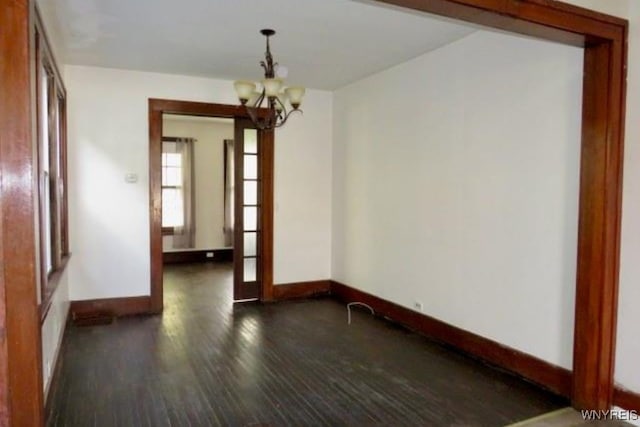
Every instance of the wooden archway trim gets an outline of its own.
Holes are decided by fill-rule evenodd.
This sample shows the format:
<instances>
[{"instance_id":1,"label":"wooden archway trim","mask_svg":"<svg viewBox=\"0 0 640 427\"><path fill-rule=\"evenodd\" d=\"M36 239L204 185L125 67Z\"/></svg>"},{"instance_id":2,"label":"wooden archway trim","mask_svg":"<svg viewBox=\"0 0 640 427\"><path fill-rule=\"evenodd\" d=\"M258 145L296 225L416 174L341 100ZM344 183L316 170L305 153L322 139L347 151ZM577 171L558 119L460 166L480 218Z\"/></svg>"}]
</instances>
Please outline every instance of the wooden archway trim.
<instances>
[{"instance_id":1,"label":"wooden archway trim","mask_svg":"<svg viewBox=\"0 0 640 427\"><path fill-rule=\"evenodd\" d=\"M150 241L150 313L161 313L163 308L163 284L161 195L161 183L162 115L166 113L171 114L194 115L229 118L249 118L243 107L231 105L159 99L149 99L149 175ZM260 218L262 233L260 252L262 258L261 281L261 301L269 301L273 300L273 241L274 153L274 131L261 131L261 148L259 153L262 172L262 184ZM258 114L267 114L262 109Z\"/></svg>"},{"instance_id":2,"label":"wooden archway trim","mask_svg":"<svg viewBox=\"0 0 640 427\"><path fill-rule=\"evenodd\" d=\"M3 3L0 9L0 92L0 187L0 426L38 426L44 423L41 336L37 289L39 285L37 266L39 262L39 251L36 242L37 231L35 225L37 188L34 173L34 138L32 127L35 111L32 93L34 50L32 39L35 9L33 0L17 0Z\"/></svg>"},{"instance_id":3,"label":"wooden archway trim","mask_svg":"<svg viewBox=\"0 0 640 427\"><path fill-rule=\"evenodd\" d=\"M380 3L425 12L561 43L584 47L584 67L578 247L575 314L572 403L576 408L607 409L611 407L614 387L614 369L619 263L623 151L628 23L624 20L553 0L376 0Z\"/></svg>"}]
</instances>

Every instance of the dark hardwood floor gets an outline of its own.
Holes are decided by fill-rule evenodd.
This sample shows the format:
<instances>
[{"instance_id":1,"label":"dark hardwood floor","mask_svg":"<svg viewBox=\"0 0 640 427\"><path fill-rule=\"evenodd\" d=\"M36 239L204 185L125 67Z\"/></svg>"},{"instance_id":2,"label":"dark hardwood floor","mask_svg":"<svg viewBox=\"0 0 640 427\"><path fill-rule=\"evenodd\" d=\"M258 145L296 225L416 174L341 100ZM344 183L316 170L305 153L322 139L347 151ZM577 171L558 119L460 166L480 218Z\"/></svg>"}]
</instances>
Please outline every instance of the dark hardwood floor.
<instances>
[{"instance_id":1,"label":"dark hardwood floor","mask_svg":"<svg viewBox=\"0 0 640 427\"><path fill-rule=\"evenodd\" d=\"M358 310L348 326L345 306L331 299L304 300L266 305L255 304L233 305L231 267L223 264L173 265L165 269L165 311L162 316L122 318L109 325L86 327L68 326L61 354L61 372L51 391L48 426L284 426L288 425L339 426L502 426L566 406L564 400L520 380L437 345L425 338Z\"/></svg>"}]
</instances>

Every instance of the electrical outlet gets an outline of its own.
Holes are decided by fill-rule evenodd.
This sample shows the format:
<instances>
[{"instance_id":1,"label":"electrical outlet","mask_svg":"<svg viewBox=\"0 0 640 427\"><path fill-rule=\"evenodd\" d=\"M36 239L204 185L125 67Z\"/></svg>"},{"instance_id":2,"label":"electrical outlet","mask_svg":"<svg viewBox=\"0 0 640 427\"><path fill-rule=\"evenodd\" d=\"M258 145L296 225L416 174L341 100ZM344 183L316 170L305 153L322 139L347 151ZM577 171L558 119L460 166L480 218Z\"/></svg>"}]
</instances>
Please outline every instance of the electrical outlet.
<instances>
[{"instance_id":1,"label":"electrical outlet","mask_svg":"<svg viewBox=\"0 0 640 427\"><path fill-rule=\"evenodd\" d=\"M214 258L214 252L207 252L206 255L207 258Z\"/></svg>"},{"instance_id":2,"label":"electrical outlet","mask_svg":"<svg viewBox=\"0 0 640 427\"><path fill-rule=\"evenodd\" d=\"M414 303L414 309L421 311L423 310L423 306L422 302L416 301Z\"/></svg>"}]
</instances>

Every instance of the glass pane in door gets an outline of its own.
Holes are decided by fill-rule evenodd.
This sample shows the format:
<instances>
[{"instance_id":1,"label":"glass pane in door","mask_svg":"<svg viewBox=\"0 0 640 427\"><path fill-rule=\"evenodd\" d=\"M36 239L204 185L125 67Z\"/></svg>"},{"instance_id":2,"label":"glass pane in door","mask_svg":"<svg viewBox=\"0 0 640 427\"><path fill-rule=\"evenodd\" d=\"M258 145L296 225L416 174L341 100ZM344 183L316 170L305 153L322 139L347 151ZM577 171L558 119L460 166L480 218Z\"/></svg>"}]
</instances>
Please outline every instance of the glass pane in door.
<instances>
[{"instance_id":1,"label":"glass pane in door","mask_svg":"<svg viewBox=\"0 0 640 427\"><path fill-rule=\"evenodd\" d=\"M244 257L251 256L256 256L257 252L257 232L244 232Z\"/></svg>"},{"instance_id":2,"label":"glass pane in door","mask_svg":"<svg viewBox=\"0 0 640 427\"><path fill-rule=\"evenodd\" d=\"M236 123L236 139L238 151L235 158L239 166L236 176L237 180L236 191L237 198L236 203L239 214L236 220L241 223L237 230L238 250L234 252L237 273L234 286L234 299L239 300L246 300L260 297L260 284L261 260L259 246L259 234L261 205L260 196L260 188L261 184L259 159L260 155L259 134L250 121L239 119Z\"/></svg>"}]
</instances>

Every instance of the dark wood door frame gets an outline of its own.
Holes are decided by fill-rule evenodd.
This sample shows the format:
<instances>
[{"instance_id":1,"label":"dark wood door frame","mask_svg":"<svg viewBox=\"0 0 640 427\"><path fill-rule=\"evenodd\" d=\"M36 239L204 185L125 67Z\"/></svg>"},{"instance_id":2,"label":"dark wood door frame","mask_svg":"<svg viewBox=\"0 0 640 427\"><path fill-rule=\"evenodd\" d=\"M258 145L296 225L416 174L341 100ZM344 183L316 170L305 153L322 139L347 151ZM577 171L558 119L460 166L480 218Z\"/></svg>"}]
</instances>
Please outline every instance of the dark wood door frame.
<instances>
[{"instance_id":1,"label":"dark wood door frame","mask_svg":"<svg viewBox=\"0 0 640 427\"><path fill-rule=\"evenodd\" d=\"M238 119L244 119L249 117L242 107L231 105L157 99L149 99L149 183L151 279L150 294L150 313L161 313L163 308L163 289L162 280L163 266L162 243L161 188L162 114L192 115ZM274 131L260 131L261 148L259 152L259 160L262 170L262 183L260 219L263 229L259 250L262 256L261 281L261 301L271 301L273 297L273 236L274 142ZM234 258L242 255L237 253L234 244Z\"/></svg>"},{"instance_id":2,"label":"dark wood door frame","mask_svg":"<svg viewBox=\"0 0 640 427\"><path fill-rule=\"evenodd\" d=\"M38 192L35 168L35 81L34 76L35 52L33 35L34 2L30 0L16 0L2 3L0 10L0 83L0 180L0 426L38 426L44 423L41 334L37 291L39 284L37 266L39 262L36 221Z\"/></svg>"},{"instance_id":3,"label":"dark wood door frame","mask_svg":"<svg viewBox=\"0 0 640 427\"><path fill-rule=\"evenodd\" d=\"M608 409L612 404L613 392L619 261L623 147L625 110L628 22L624 20L552 0L376 0L380 3L430 13L547 40L584 47L584 71L578 244L575 315L572 404L577 408Z\"/></svg>"},{"instance_id":4,"label":"dark wood door frame","mask_svg":"<svg viewBox=\"0 0 640 427\"><path fill-rule=\"evenodd\" d=\"M244 264L246 259L244 238L247 228L244 220L245 200L244 186L245 182L245 159L247 155L245 148L245 130L249 129L258 131L250 119L236 119L234 125L234 156L235 160L234 169L235 190L234 211L234 269L233 292L235 301L251 301L261 297L261 281L262 261L259 250L261 239L261 222L259 217L255 229L257 241L256 257L251 257L256 260L256 275L255 280L245 281L244 272ZM263 170L260 157L262 146L258 132L257 156L258 160L257 165L258 169L256 183L260 183ZM261 213L262 209L261 205L262 185L258 184L257 191L257 209Z\"/></svg>"}]
</instances>

